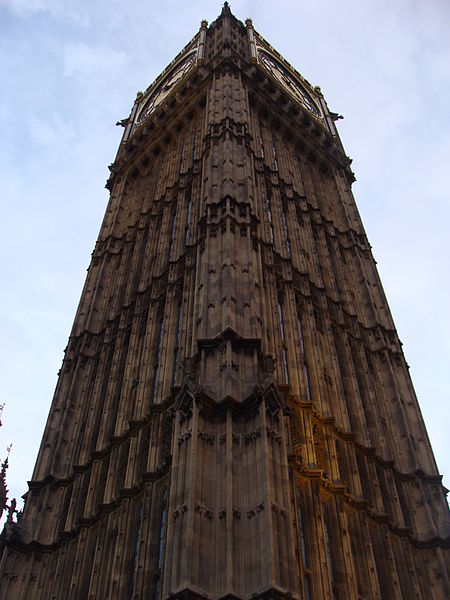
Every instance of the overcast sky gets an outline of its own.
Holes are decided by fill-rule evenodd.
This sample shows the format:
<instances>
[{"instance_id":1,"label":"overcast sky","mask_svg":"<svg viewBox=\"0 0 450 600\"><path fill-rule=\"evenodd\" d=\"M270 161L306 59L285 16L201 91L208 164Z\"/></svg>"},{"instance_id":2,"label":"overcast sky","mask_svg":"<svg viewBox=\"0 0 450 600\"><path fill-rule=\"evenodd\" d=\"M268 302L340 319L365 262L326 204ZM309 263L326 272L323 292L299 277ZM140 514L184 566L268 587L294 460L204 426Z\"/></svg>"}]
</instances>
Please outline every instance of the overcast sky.
<instances>
[{"instance_id":1,"label":"overcast sky","mask_svg":"<svg viewBox=\"0 0 450 600\"><path fill-rule=\"evenodd\" d=\"M5 457L7 444L13 442L8 477L11 498L25 493L31 474L84 279L108 198L104 185L122 133L115 121L128 116L137 91L146 88L198 30L201 19L214 20L221 11L221 2L193 0L186 2L142 0L0 0L0 203L0 327L0 403L6 402L0 434L0 459ZM358 180L353 188L404 349L439 466L450 486L449 417L450 323L449 246L450 100L450 3L446 0L286 1L231 1L232 12L242 20L250 16L256 29L314 85L320 85L331 109L345 116L338 129Z\"/></svg>"}]
</instances>

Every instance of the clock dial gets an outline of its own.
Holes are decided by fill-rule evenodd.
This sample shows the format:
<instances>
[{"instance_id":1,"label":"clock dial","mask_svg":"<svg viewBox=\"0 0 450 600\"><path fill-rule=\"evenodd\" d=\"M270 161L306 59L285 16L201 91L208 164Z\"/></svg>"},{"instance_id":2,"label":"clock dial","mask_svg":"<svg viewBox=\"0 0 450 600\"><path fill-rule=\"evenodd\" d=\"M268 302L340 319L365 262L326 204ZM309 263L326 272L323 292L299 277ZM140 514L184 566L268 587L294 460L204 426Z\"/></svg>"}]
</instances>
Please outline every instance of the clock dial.
<instances>
[{"instance_id":1,"label":"clock dial","mask_svg":"<svg viewBox=\"0 0 450 600\"><path fill-rule=\"evenodd\" d=\"M194 64L196 55L196 52L192 52L174 67L152 93L146 102L139 114L137 120L138 123L144 120L170 93L185 76Z\"/></svg>"},{"instance_id":2,"label":"clock dial","mask_svg":"<svg viewBox=\"0 0 450 600\"><path fill-rule=\"evenodd\" d=\"M258 56L261 63L282 86L285 89L299 102L308 110L318 117L321 117L321 113L315 102L306 90L284 67L276 58L263 51L259 51Z\"/></svg>"}]
</instances>

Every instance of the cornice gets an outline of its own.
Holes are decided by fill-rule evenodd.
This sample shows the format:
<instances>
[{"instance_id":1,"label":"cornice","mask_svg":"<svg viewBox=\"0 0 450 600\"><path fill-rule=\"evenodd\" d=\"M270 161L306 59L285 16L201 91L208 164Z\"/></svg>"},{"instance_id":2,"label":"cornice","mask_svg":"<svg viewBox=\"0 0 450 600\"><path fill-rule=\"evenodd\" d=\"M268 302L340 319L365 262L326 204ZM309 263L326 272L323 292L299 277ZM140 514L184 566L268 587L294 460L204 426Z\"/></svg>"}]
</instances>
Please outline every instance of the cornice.
<instances>
[{"instance_id":1,"label":"cornice","mask_svg":"<svg viewBox=\"0 0 450 600\"><path fill-rule=\"evenodd\" d=\"M194 68L180 84L155 110L149 117L135 127L127 140L123 142L116 159L109 167L111 175L105 187L111 190L116 176L123 173L132 166L138 166L142 154L155 155L159 153L158 146L165 143L178 134L183 120L191 118L196 110L204 108L206 94L205 83L210 80L215 73L229 72L239 72L244 78L248 86L249 100L262 111L266 111L266 117L283 127L285 134L289 135L299 147L307 150L312 160L319 160L325 169L329 165L344 169L347 177L355 179L349 168L351 161L343 152L339 140L328 131L325 124L316 119L273 81L257 66L247 61L234 51L225 56L220 51L207 62ZM222 127L222 131L214 132L215 135L226 134L226 128ZM225 120L243 126L232 118ZM209 135L214 133L210 130Z\"/></svg>"}]
</instances>

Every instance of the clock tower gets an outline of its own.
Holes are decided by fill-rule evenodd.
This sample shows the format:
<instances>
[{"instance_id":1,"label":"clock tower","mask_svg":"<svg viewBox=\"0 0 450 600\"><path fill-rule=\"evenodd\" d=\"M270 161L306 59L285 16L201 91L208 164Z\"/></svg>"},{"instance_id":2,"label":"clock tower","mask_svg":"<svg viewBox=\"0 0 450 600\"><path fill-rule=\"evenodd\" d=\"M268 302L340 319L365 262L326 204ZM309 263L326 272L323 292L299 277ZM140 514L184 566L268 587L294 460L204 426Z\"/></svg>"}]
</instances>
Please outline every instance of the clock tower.
<instances>
[{"instance_id":1,"label":"clock tower","mask_svg":"<svg viewBox=\"0 0 450 600\"><path fill-rule=\"evenodd\" d=\"M303 78L254 28L251 19L240 23L225 4L221 14L210 26L203 20L197 34L147 90L138 93L129 117L120 122L125 131L106 186L111 193L68 344L21 520L5 528L0 573L0 599L66 599L70 600L189 599L444 600L450 596L448 572L449 518L445 496L402 350L351 190L354 177L322 92Z\"/></svg>"}]
</instances>

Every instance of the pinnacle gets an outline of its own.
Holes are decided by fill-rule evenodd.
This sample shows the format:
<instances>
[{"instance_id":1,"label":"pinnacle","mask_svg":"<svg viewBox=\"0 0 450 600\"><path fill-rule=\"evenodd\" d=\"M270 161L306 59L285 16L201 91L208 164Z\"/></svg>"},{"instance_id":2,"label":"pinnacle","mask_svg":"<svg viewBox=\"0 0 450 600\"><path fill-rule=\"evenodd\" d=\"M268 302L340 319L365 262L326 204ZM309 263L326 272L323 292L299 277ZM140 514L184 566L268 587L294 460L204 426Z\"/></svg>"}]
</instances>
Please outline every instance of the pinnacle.
<instances>
[{"instance_id":1,"label":"pinnacle","mask_svg":"<svg viewBox=\"0 0 450 600\"><path fill-rule=\"evenodd\" d=\"M222 12L221 14L223 15L227 15L231 14L231 10L229 5L227 1L225 1L223 5Z\"/></svg>"}]
</instances>

